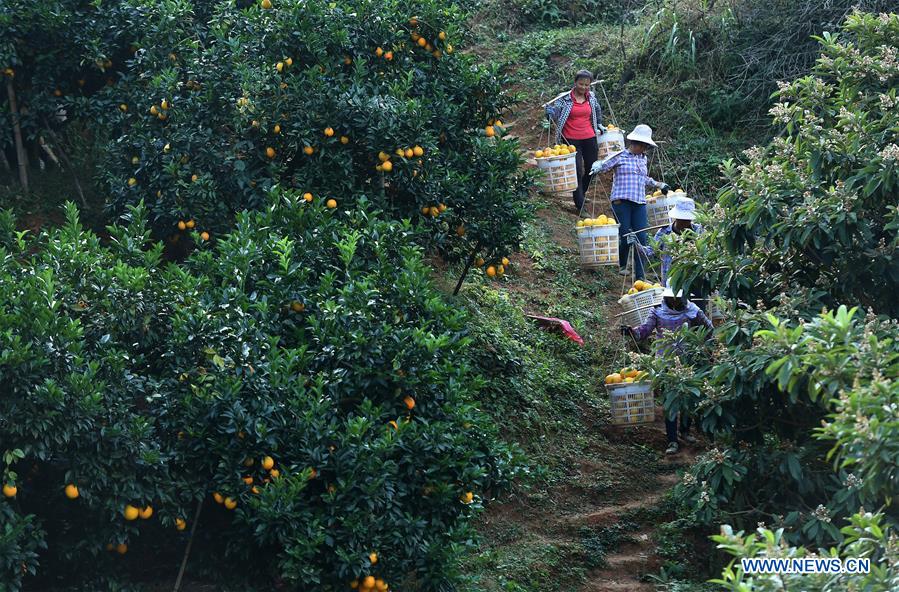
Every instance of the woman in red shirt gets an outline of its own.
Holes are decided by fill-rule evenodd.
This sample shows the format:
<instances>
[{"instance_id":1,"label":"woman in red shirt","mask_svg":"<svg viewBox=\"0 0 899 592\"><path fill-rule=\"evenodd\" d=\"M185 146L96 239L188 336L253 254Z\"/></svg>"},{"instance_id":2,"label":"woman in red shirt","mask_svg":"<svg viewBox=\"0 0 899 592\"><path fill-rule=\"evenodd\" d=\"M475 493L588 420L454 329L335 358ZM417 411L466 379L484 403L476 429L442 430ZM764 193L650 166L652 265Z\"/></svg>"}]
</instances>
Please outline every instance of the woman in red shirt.
<instances>
[{"instance_id":1,"label":"woman in red shirt","mask_svg":"<svg viewBox=\"0 0 899 592\"><path fill-rule=\"evenodd\" d=\"M570 93L558 99L546 107L547 114L556 124L556 143L564 142L573 145L577 149L578 188L573 193L574 203L579 211L583 208L585 196L591 180L591 167L596 160L598 151L597 136L605 130L601 124L602 114L601 107L589 87L594 78L588 70L580 70L575 77L575 85Z\"/></svg>"}]
</instances>

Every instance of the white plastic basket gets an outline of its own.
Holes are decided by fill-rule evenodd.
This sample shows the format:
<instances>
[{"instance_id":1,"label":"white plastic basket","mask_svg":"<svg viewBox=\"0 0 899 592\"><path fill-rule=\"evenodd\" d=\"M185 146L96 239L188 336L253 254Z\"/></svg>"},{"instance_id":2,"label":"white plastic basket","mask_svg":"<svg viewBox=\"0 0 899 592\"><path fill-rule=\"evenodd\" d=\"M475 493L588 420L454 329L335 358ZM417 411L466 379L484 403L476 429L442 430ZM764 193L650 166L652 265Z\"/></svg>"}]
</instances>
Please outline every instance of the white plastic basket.
<instances>
[{"instance_id":1,"label":"white plastic basket","mask_svg":"<svg viewBox=\"0 0 899 592\"><path fill-rule=\"evenodd\" d=\"M634 294L624 295L619 301L624 311L619 316L623 317L622 322L627 325L632 327L641 325L648 319L652 308L662 303L664 288L651 288Z\"/></svg>"},{"instance_id":2,"label":"white plastic basket","mask_svg":"<svg viewBox=\"0 0 899 592\"><path fill-rule=\"evenodd\" d=\"M647 198L646 210L647 212L648 226L653 227L671 224L669 212L674 206L678 197L683 197L683 194L674 195L670 194L666 196L660 196L653 198Z\"/></svg>"},{"instance_id":3,"label":"white plastic basket","mask_svg":"<svg viewBox=\"0 0 899 592\"><path fill-rule=\"evenodd\" d=\"M536 159L537 165L545 173L543 191L549 193L558 193L576 190L578 185L578 179L576 159L577 153L572 153L564 155L546 157Z\"/></svg>"},{"instance_id":4,"label":"white plastic basket","mask_svg":"<svg viewBox=\"0 0 899 592\"><path fill-rule=\"evenodd\" d=\"M588 268L594 268L607 265L617 265L619 257L618 249L619 239L618 235L619 229L619 224L606 225L576 228L581 266Z\"/></svg>"},{"instance_id":5,"label":"white plastic basket","mask_svg":"<svg viewBox=\"0 0 899 592\"><path fill-rule=\"evenodd\" d=\"M613 425L634 425L652 423L655 417L655 399L652 391L651 382L636 382L632 383L624 383L606 384L610 397L610 406Z\"/></svg>"},{"instance_id":6,"label":"white plastic basket","mask_svg":"<svg viewBox=\"0 0 899 592\"><path fill-rule=\"evenodd\" d=\"M599 136L597 140L598 148L598 153L597 160L601 161L610 156L625 149L624 136L622 132L618 129L611 131L607 131Z\"/></svg>"}]
</instances>

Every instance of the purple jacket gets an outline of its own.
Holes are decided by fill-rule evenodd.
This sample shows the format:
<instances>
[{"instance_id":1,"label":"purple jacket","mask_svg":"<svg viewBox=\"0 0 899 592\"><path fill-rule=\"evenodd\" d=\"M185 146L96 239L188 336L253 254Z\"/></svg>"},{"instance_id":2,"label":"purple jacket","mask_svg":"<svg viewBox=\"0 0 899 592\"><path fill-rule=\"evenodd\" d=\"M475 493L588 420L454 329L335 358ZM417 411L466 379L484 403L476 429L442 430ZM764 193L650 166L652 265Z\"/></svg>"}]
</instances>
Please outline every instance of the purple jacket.
<instances>
[{"instance_id":1,"label":"purple jacket","mask_svg":"<svg viewBox=\"0 0 899 592\"><path fill-rule=\"evenodd\" d=\"M663 301L660 305L651 309L649 317L643 324L633 329L634 337L638 340L642 340L654 333L656 338L661 337L665 331L675 331L685 324L692 326L707 326L710 330L713 326L708 318L694 303L687 301L685 309L681 311L677 311L670 308ZM660 349L657 354L664 353Z\"/></svg>"}]
</instances>

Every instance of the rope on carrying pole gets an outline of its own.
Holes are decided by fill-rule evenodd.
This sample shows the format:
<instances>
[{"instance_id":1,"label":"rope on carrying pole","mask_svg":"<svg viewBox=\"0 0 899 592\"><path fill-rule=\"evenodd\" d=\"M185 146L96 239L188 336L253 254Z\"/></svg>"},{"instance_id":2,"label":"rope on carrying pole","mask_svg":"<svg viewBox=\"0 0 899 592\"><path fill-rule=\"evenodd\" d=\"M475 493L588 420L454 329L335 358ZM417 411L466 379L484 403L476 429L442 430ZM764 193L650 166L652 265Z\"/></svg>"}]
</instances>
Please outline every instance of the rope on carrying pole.
<instances>
[{"instance_id":1,"label":"rope on carrying pole","mask_svg":"<svg viewBox=\"0 0 899 592\"><path fill-rule=\"evenodd\" d=\"M614 111L606 93L604 86L601 84L604 80L599 80L600 88L602 92L608 108L609 110L610 118L615 126L618 127L617 117L615 116Z\"/></svg>"}]
</instances>

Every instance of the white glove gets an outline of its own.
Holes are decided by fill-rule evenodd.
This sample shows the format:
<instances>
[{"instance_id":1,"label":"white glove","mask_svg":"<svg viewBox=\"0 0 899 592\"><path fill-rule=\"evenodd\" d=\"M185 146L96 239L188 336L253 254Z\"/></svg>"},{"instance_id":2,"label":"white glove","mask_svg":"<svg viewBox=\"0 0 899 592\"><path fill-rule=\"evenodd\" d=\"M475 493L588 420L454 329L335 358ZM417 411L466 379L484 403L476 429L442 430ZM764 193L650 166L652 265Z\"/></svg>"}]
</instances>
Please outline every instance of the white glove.
<instances>
[{"instance_id":1,"label":"white glove","mask_svg":"<svg viewBox=\"0 0 899 592\"><path fill-rule=\"evenodd\" d=\"M600 169L605 161L605 160L601 161L596 161L592 164L591 169L591 175L593 175L597 174Z\"/></svg>"},{"instance_id":2,"label":"white glove","mask_svg":"<svg viewBox=\"0 0 899 592\"><path fill-rule=\"evenodd\" d=\"M626 241L628 245L635 244L633 243L637 242L637 238L635 234L631 233L626 235Z\"/></svg>"}]
</instances>

